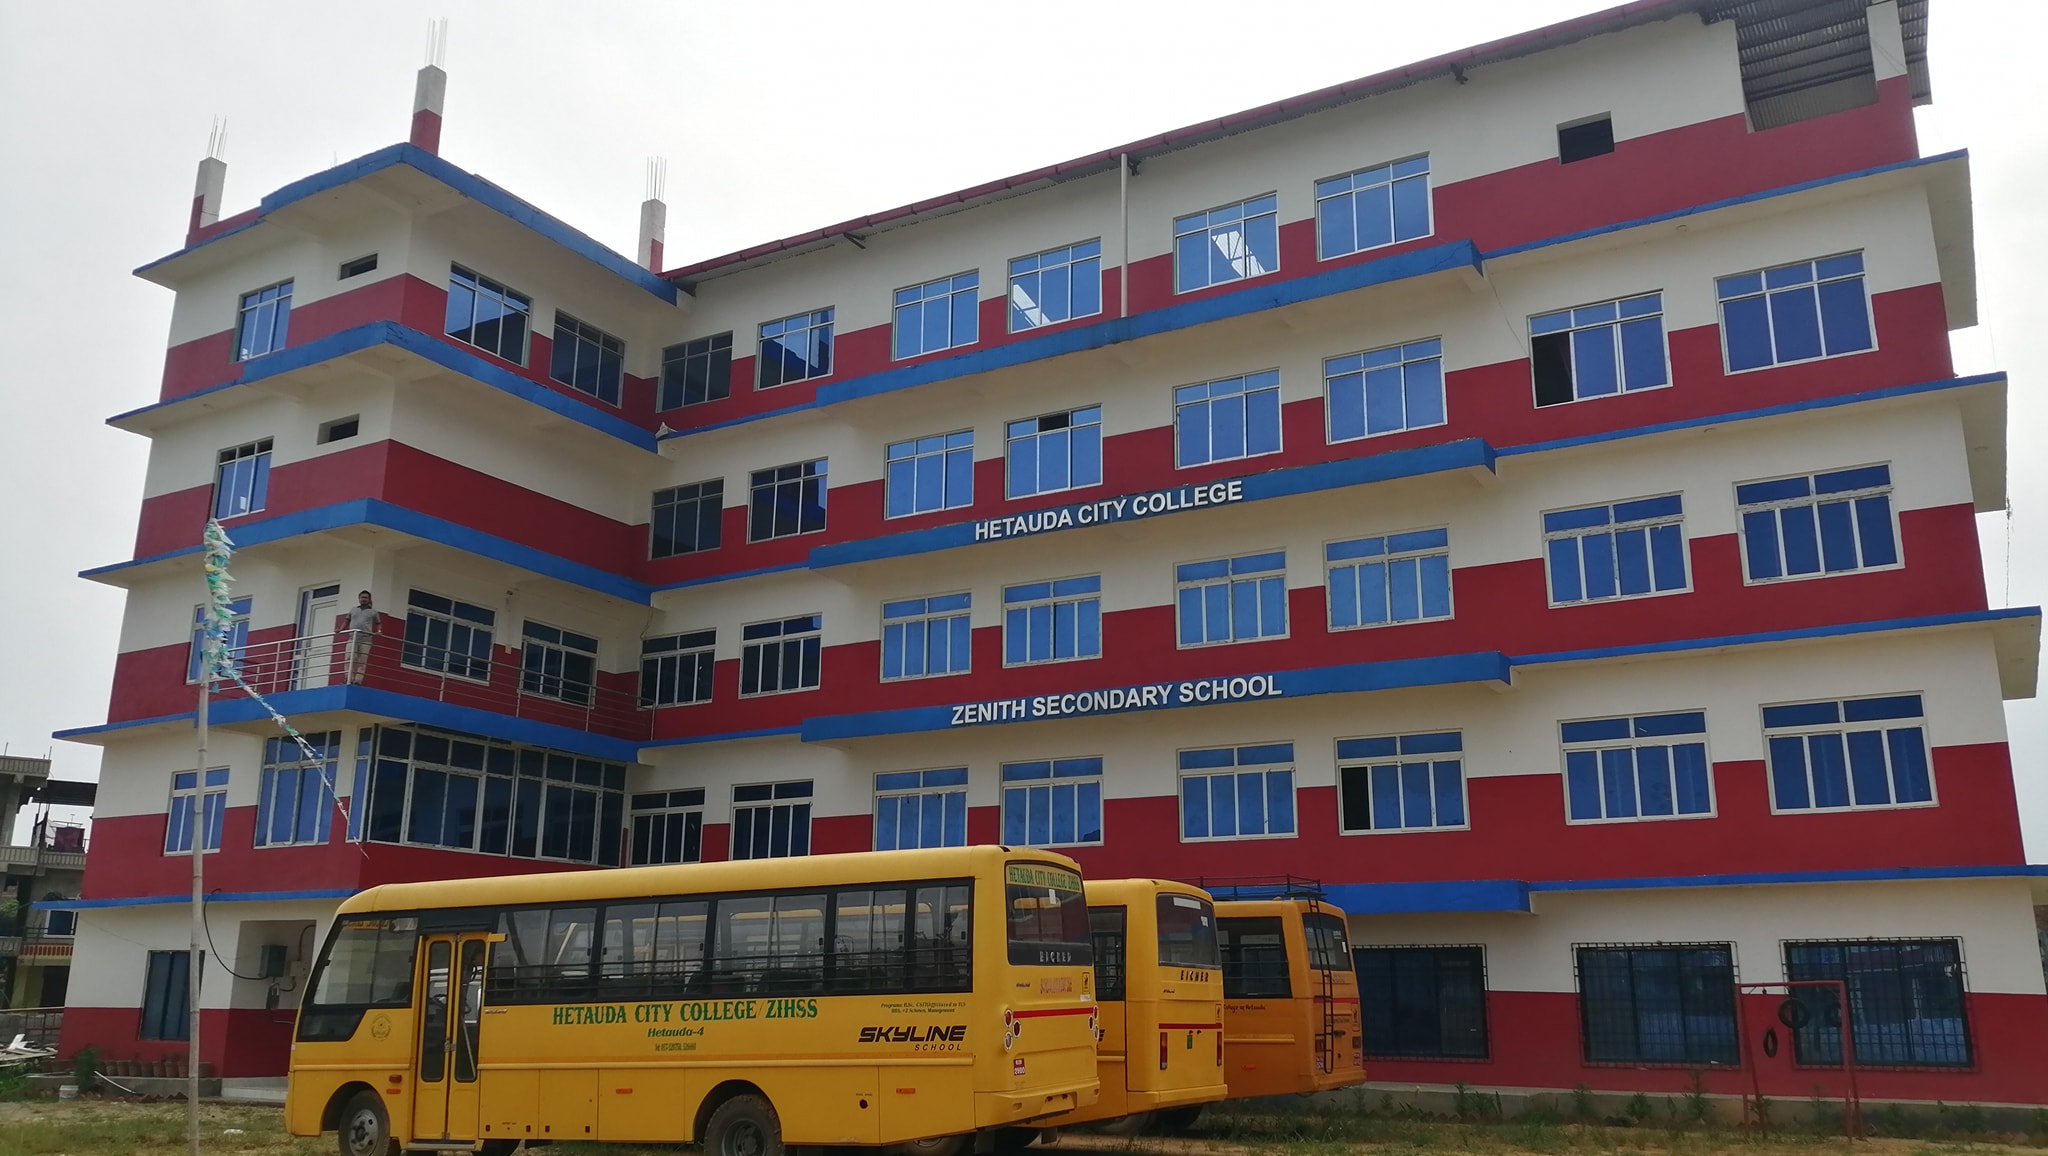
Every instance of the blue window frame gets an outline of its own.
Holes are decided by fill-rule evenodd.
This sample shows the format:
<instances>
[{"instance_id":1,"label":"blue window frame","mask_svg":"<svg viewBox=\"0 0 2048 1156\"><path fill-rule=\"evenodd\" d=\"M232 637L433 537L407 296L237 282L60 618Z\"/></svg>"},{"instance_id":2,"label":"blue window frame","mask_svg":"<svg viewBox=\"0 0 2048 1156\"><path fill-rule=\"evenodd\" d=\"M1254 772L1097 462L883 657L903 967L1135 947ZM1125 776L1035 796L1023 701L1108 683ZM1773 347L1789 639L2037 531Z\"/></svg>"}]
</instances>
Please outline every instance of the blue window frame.
<instances>
[{"instance_id":1,"label":"blue window frame","mask_svg":"<svg viewBox=\"0 0 2048 1156\"><path fill-rule=\"evenodd\" d=\"M1185 467L1280 452L1281 446L1279 370L1267 371L1179 387L1175 391L1176 466Z\"/></svg>"},{"instance_id":2,"label":"blue window frame","mask_svg":"<svg viewBox=\"0 0 2048 1156\"><path fill-rule=\"evenodd\" d=\"M1424 155L1317 181L1315 187L1319 258L1327 259L1428 235L1431 231L1428 155Z\"/></svg>"},{"instance_id":3,"label":"blue window frame","mask_svg":"<svg viewBox=\"0 0 2048 1156\"><path fill-rule=\"evenodd\" d=\"M1564 756L1568 819L1574 823L1710 815L1713 809L1710 765L1705 744L1705 712L1679 712L1666 714L1573 721L1559 724Z\"/></svg>"},{"instance_id":4,"label":"blue window frame","mask_svg":"<svg viewBox=\"0 0 2048 1156\"><path fill-rule=\"evenodd\" d=\"M1901 562L1891 497L1889 465L1874 465L1811 475L1737 484L1736 499L1741 522L1745 572L1750 582L1824 575L1895 566Z\"/></svg>"},{"instance_id":5,"label":"blue window frame","mask_svg":"<svg viewBox=\"0 0 2048 1156\"><path fill-rule=\"evenodd\" d=\"M1905 1067L1968 1067L1973 1063L1963 963L1958 940L1874 940L1789 942L1783 946L1788 980L1832 980L1846 984L1856 1064L1860 1066ZM1801 1064L1835 1066L1841 1065L1840 999L1831 988L1802 987L1789 989L1792 997L1808 1005L1807 1025L1793 1033L1794 1057Z\"/></svg>"},{"instance_id":6,"label":"blue window frame","mask_svg":"<svg viewBox=\"0 0 2048 1156\"><path fill-rule=\"evenodd\" d=\"M1542 515L1551 605L1564 605L1683 591L1688 585L1683 528L1682 495L1666 495L1605 505L1550 512Z\"/></svg>"},{"instance_id":7,"label":"blue window frame","mask_svg":"<svg viewBox=\"0 0 2048 1156\"><path fill-rule=\"evenodd\" d=\"M1330 443L1445 424L1446 419L1441 339L1433 339L1327 359L1323 362L1326 385L1327 437Z\"/></svg>"},{"instance_id":8,"label":"blue window frame","mask_svg":"<svg viewBox=\"0 0 2048 1156\"><path fill-rule=\"evenodd\" d=\"M1935 798L1920 694L1764 706L1762 710L1775 811L1845 810L1934 804Z\"/></svg>"},{"instance_id":9,"label":"blue window frame","mask_svg":"<svg viewBox=\"0 0 2048 1156\"><path fill-rule=\"evenodd\" d=\"M1176 599L1178 611L1178 643L1183 647L1281 637L1287 635L1285 551L1276 551L1253 555L1182 564L1176 567Z\"/></svg>"},{"instance_id":10,"label":"blue window frame","mask_svg":"<svg viewBox=\"0 0 2048 1156\"><path fill-rule=\"evenodd\" d=\"M966 768L879 773L875 777L874 849L884 850L966 846L967 842L967 796L968 772Z\"/></svg>"},{"instance_id":11,"label":"blue window frame","mask_svg":"<svg viewBox=\"0 0 2048 1156\"><path fill-rule=\"evenodd\" d=\"M1263 275L1278 270L1277 195L1269 194L1174 219L1175 292L1185 292Z\"/></svg>"},{"instance_id":12,"label":"blue window frame","mask_svg":"<svg viewBox=\"0 0 2048 1156\"><path fill-rule=\"evenodd\" d=\"M279 350L286 346L293 282L289 280L242 295L240 299L236 338L237 360L246 360Z\"/></svg>"},{"instance_id":13,"label":"blue window frame","mask_svg":"<svg viewBox=\"0 0 2048 1156\"><path fill-rule=\"evenodd\" d=\"M190 1020L189 1011L191 953L187 951L148 951L146 958L145 987L138 1038L150 1040L189 1041ZM205 956L201 953L202 969Z\"/></svg>"},{"instance_id":14,"label":"blue window frame","mask_svg":"<svg viewBox=\"0 0 2048 1156\"><path fill-rule=\"evenodd\" d=\"M231 663L239 661L240 653L248 644L249 623L252 607L252 598L244 597L230 602L231 618L224 641L225 652L222 661ZM209 609L203 604L195 607L188 658L187 682L196 684L199 680L204 648L204 635Z\"/></svg>"},{"instance_id":15,"label":"blue window frame","mask_svg":"<svg viewBox=\"0 0 2048 1156\"><path fill-rule=\"evenodd\" d=\"M1103 471L1102 410L1098 405L1008 422L1006 433L1007 496L1012 499L1101 484Z\"/></svg>"},{"instance_id":16,"label":"blue window frame","mask_svg":"<svg viewBox=\"0 0 2048 1156\"><path fill-rule=\"evenodd\" d=\"M531 298L456 264L451 270L445 318L445 330L448 336L513 363L523 365L525 361L531 309Z\"/></svg>"},{"instance_id":17,"label":"blue window frame","mask_svg":"<svg viewBox=\"0 0 2048 1156\"><path fill-rule=\"evenodd\" d=\"M670 346L664 348L656 410L664 411L726 398L730 395L733 333L727 332Z\"/></svg>"},{"instance_id":18,"label":"blue window frame","mask_svg":"<svg viewBox=\"0 0 2048 1156\"><path fill-rule=\"evenodd\" d=\"M1002 841L1006 845L1040 847L1099 844L1103 841L1102 758L1092 757L1003 764Z\"/></svg>"},{"instance_id":19,"label":"blue window frame","mask_svg":"<svg viewBox=\"0 0 2048 1156\"><path fill-rule=\"evenodd\" d=\"M894 358L902 359L974 343L978 333L977 310L978 272L970 271L923 284L897 290L894 295Z\"/></svg>"},{"instance_id":20,"label":"blue window frame","mask_svg":"<svg viewBox=\"0 0 2048 1156\"><path fill-rule=\"evenodd\" d=\"M1100 575L1058 579L1004 587L1004 632L1005 666L1099 658L1102 654Z\"/></svg>"},{"instance_id":21,"label":"blue window frame","mask_svg":"<svg viewBox=\"0 0 2048 1156\"><path fill-rule=\"evenodd\" d=\"M967 673L970 669L970 592L883 603L882 678L887 679L917 678Z\"/></svg>"},{"instance_id":22,"label":"blue window frame","mask_svg":"<svg viewBox=\"0 0 2048 1156\"><path fill-rule=\"evenodd\" d=\"M335 797L342 732L332 731L304 735L318 761L310 763L297 743L287 738L267 739L262 769L255 841L256 847L327 843L336 806Z\"/></svg>"},{"instance_id":23,"label":"blue window frame","mask_svg":"<svg viewBox=\"0 0 2048 1156\"><path fill-rule=\"evenodd\" d=\"M904 441L887 446L885 455L887 516L893 518L970 506L973 498L973 432L968 430Z\"/></svg>"},{"instance_id":24,"label":"blue window frame","mask_svg":"<svg viewBox=\"0 0 2048 1156\"><path fill-rule=\"evenodd\" d=\"M1530 321L1530 344L1535 403L1539 407L1667 385L1670 381L1662 324L1661 293L1652 293L1534 316Z\"/></svg>"},{"instance_id":25,"label":"blue window frame","mask_svg":"<svg viewBox=\"0 0 2048 1156\"><path fill-rule=\"evenodd\" d=\"M809 854L813 785L810 780L740 785L733 788L732 859L739 860L800 856Z\"/></svg>"},{"instance_id":26,"label":"blue window frame","mask_svg":"<svg viewBox=\"0 0 2048 1156\"><path fill-rule=\"evenodd\" d=\"M222 520L263 510L267 503L267 486L272 457L272 439L265 439L218 451L213 511L214 517Z\"/></svg>"},{"instance_id":27,"label":"blue window frame","mask_svg":"<svg viewBox=\"0 0 2048 1156\"><path fill-rule=\"evenodd\" d=\"M741 695L748 696L814 689L821 683L822 616L814 614L747 625L742 627Z\"/></svg>"},{"instance_id":28,"label":"blue window frame","mask_svg":"<svg viewBox=\"0 0 2048 1156\"><path fill-rule=\"evenodd\" d=\"M763 323L759 328L757 388L764 389L825 376L831 372L834 319L835 309L827 308Z\"/></svg>"},{"instance_id":29,"label":"blue window frame","mask_svg":"<svg viewBox=\"0 0 2048 1156\"><path fill-rule=\"evenodd\" d=\"M1727 368L1733 372L1864 351L1874 347L1873 328L1865 285L1863 254L1856 252L1719 278L1716 283Z\"/></svg>"},{"instance_id":30,"label":"blue window frame","mask_svg":"<svg viewBox=\"0 0 2048 1156\"><path fill-rule=\"evenodd\" d=\"M551 379L612 405L620 405L623 368L623 344L620 339L557 310L550 362Z\"/></svg>"},{"instance_id":31,"label":"blue window frame","mask_svg":"<svg viewBox=\"0 0 2048 1156\"><path fill-rule=\"evenodd\" d=\"M1101 242L1097 239L1010 260L1009 264L1008 311L1010 332L1017 332L1096 314L1102 309Z\"/></svg>"},{"instance_id":32,"label":"blue window frame","mask_svg":"<svg viewBox=\"0 0 2048 1156\"><path fill-rule=\"evenodd\" d=\"M1468 825L1462 758L1462 735L1458 732L1436 733L1339 740L1337 744L1340 828L1344 833L1462 828Z\"/></svg>"},{"instance_id":33,"label":"blue window frame","mask_svg":"<svg viewBox=\"0 0 2048 1156\"><path fill-rule=\"evenodd\" d=\"M471 679L488 681L492 655L495 614L492 610L415 589L410 591L401 660L404 665L452 674Z\"/></svg>"},{"instance_id":34,"label":"blue window frame","mask_svg":"<svg viewBox=\"0 0 2048 1156\"><path fill-rule=\"evenodd\" d=\"M1296 834L1293 743L1282 743L1180 751L1179 755L1182 841L1289 836Z\"/></svg>"},{"instance_id":35,"label":"blue window frame","mask_svg":"<svg viewBox=\"0 0 2048 1156\"><path fill-rule=\"evenodd\" d=\"M829 460L819 459L754 471L750 474L749 540L756 542L822 531L826 528Z\"/></svg>"},{"instance_id":36,"label":"blue window frame","mask_svg":"<svg viewBox=\"0 0 2048 1156\"><path fill-rule=\"evenodd\" d=\"M1330 543L1325 548L1330 629L1385 625L1448 618L1452 611L1447 529L1440 528Z\"/></svg>"},{"instance_id":37,"label":"blue window frame","mask_svg":"<svg viewBox=\"0 0 2048 1156\"><path fill-rule=\"evenodd\" d=\"M165 854L190 853L192 849L196 814L203 814L205 851L218 851L221 845L229 769L219 768L205 771L203 792L198 772L174 772L168 810L165 849Z\"/></svg>"},{"instance_id":38,"label":"blue window frame","mask_svg":"<svg viewBox=\"0 0 2048 1156\"><path fill-rule=\"evenodd\" d=\"M1733 953L1730 943L1579 947L1576 951L1584 1058L1593 1063L1735 1064L1740 1062Z\"/></svg>"}]
</instances>

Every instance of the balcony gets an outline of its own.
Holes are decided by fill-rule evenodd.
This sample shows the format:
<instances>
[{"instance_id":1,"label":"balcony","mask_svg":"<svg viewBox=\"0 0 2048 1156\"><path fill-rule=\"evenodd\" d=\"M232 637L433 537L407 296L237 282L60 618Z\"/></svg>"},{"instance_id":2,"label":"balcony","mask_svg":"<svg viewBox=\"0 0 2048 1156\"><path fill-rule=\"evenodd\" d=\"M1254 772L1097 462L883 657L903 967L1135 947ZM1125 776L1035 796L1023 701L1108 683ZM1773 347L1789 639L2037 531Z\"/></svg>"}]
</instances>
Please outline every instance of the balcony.
<instances>
[{"instance_id":1,"label":"balcony","mask_svg":"<svg viewBox=\"0 0 2048 1156\"><path fill-rule=\"evenodd\" d=\"M31 874L63 870L80 871L84 870L88 837L84 826L68 824L51 824L41 830L36 841L29 845L0 845L0 873Z\"/></svg>"},{"instance_id":2,"label":"balcony","mask_svg":"<svg viewBox=\"0 0 2048 1156\"><path fill-rule=\"evenodd\" d=\"M646 741L652 736L652 712L641 705L636 689L603 681L614 677L622 683L637 683L636 676L596 673L597 682L585 682L530 663L527 669L516 653L503 650L480 656L370 632L337 631L333 634L253 644L230 651L230 663L242 680L216 683L216 699L247 698L243 682L267 698L284 693L350 685L557 726L626 741Z\"/></svg>"}]
</instances>

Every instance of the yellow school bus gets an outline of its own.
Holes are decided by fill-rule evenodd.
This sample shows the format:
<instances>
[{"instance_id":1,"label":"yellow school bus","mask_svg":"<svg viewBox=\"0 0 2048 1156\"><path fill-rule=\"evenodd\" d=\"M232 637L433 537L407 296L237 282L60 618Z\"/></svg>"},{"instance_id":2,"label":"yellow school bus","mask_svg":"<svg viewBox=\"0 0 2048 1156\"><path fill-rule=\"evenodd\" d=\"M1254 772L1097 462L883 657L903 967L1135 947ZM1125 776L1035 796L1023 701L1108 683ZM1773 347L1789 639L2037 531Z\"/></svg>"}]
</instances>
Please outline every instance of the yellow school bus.
<instances>
[{"instance_id":1,"label":"yellow school bus","mask_svg":"<svg viewBox=\"0 0 2048 1156\"><path fill-rule=\"evenodd\" d=\"M1260 887L1219 887L1214 888L1223 971L1226 1074L1231 1099L1320 1091L1362 1083L1366 1079L1358 989L1347 943L1345 913L1319 898L1319 889L1280 885L1266 898L1224 899L1227 894L1258 894Z\"/></svg>"},{"instance_id":2,"label":"yellow school bus","mask_svg":"<svg viewBox=\"0 0 2048 1156\"><path fill-rule=\"evenodd\" d=\"M1102 1039L1097 1047L1101 1094L1096 1104L1048 1121L1056 1127L1093 1123L1102 1131L1130 1135L1225 1097L1222 1008L1223 990L1213 905L1207 893L1185 883L1150 879L1086 881Z\"/></svg>"},{"instance_id":3,"label":"yellow school bus","mask_svg":"<svg viewBox=\"0 0 2048 1156\"><path fill-rule=\"evenodd\" d=\"M785 1145L879 1145L985 1133L996 1150L1019 1149L1037 1134L1025 1125L1096 1102L1096 1009L1086 903L1074 862L1046 852L980 846L383 885L344 900L311 977L297 1024L286 1112L288 1131L304 1137L337 1130L343 1156L385 1156L406 1150L509 1152L521 1141L699 1142L714 1156L780 1156Z\"/></svg>"}]
</instances>

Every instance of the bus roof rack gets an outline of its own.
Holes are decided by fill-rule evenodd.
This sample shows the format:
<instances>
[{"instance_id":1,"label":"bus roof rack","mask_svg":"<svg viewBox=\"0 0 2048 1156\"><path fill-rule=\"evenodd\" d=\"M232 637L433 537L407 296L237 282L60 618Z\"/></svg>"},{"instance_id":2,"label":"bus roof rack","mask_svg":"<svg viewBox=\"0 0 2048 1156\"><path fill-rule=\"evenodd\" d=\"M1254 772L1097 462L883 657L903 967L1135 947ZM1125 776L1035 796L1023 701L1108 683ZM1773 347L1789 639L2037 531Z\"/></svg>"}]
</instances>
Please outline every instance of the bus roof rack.
<instances>
[{"instance_id":1,"label":"bus roof rack","mask_svg":"<svg viewBox=\"0 0 2048 1156\"><path fill-rule=\"evenodd\" d=\"M1296 899L1326 900L1324 887L1320 880L1284 874L1258 876L1198 877L1193 884L1207 891L1218 901Z\"/></svg>"}]
</instances>

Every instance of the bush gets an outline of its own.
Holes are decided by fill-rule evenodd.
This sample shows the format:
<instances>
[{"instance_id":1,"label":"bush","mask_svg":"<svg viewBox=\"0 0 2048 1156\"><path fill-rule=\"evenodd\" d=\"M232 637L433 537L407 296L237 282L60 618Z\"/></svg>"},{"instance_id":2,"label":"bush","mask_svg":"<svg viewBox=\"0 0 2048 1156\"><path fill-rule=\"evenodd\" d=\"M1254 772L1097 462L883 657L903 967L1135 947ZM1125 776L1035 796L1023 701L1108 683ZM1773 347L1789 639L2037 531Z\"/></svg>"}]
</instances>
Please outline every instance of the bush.
<instances>
[{"instance_id":1,"label":"bush","mask_svg":"<svg viewBox=\"0 0 2048 1156\"><path fill-rule=\"evenodd\" d=\"M1571 1089L1572 1105L1572 1115L1575 1119L1583 1121L1592 1119L1594 1115L1594 1103L1592 1093L1588 1085L1582 1082Z\"/></svg>"},{"instance_id":2,"label":"bush","mask_svg":"<svg viewBox=\"0 0 2048 1156\"><path fill-rule=\"evenodd\" d=\"M95 1047L88 1045L79 1049L74 1055L72 1061L72 1069L75 1082L81 1092L90 1091L97 1087L101 1062L99 1053Z\"/></svg>"}]
</instances>

